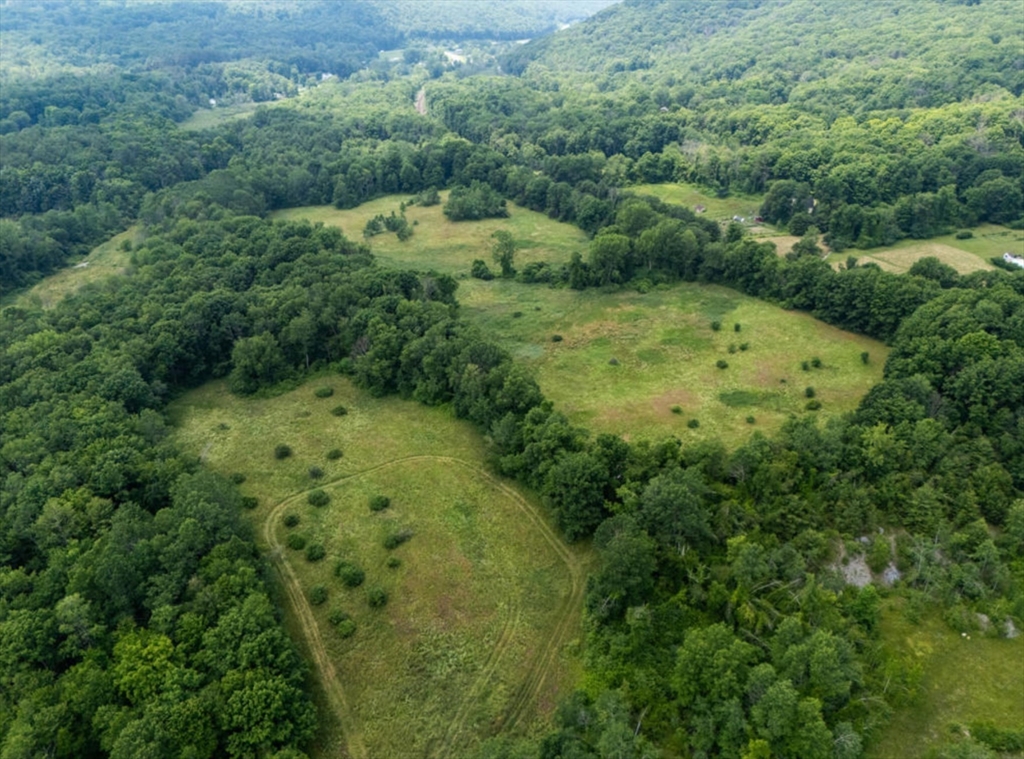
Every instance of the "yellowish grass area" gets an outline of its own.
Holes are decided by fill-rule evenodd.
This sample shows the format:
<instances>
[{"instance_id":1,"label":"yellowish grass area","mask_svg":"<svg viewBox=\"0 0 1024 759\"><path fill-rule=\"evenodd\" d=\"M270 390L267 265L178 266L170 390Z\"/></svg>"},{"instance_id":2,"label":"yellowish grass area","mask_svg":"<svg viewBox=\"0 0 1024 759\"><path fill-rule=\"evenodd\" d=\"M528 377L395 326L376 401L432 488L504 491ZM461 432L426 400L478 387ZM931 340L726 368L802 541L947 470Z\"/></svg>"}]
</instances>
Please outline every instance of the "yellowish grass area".
<instances>
[{"instance_id":1,"label":"yellowish grass area","mask_svg":"<svg viewBox=\"0 0 1024 759\"><path fill-rule=\"evenodd\" d=\"M1024 636L1011 640L987 637L978 632L965 637L951 630L936 616L928 615L917 626L908 621L901 608L902 600L898 599L885 606L882 627L883 639L893 652L920 667L922 674L918 695L910 704L898 708L887 727L868 748L866 755L869 759L898 759L928 755L929 749L945 742L951 737L950 726L953 722L964 724L974 721L990 721L1005 729L1020 729L1024 724Z\"/></svg>"},{"instance_id":2,"label":"yellowish grass area","mask_svg":"<svg viewBox=\"0 0 1024 759\"><path fill-rule=\"evenodd\" d=\"M461 755L487 735L506 728L527 731L543 727L551 710L578 678L580 665L575 655L588 550L563 546L531 495L487 473L485 445L476 431L447 411L393 398L375 399L353 387L346 378L330 376L313 380L279 397L244 400L231 395L220 381L188 393L171 406L178 442L223 475L244 474L243 492L260 499L251 516L280 572L288 597L288 623L317 667L321 705L330 711L314 754L321 757L369 756L408 757ZM284 546L289 532L326 547L326 559L314 563ZM367 572L364 586L347 589L333 572L341 559L355 562ZM349 614L358 628L351 638L341 638L328 617L339 608ZM405 527L413 532L412 539L390 552L382 546L385 536ZM382 609L369 608L367 589L381 587L390 599ZM331 504L317 509L305 500L312 487L329 493ZM317 607L304 599L315 584L328 588L328 601ZM377 493L391 497L390 508L371 513L367 500ZM280 461L273 454L276 443L288 443L294 454ZM298 515L301 523L289 530L282 522L286 514ZM332 398L315 397L318 387L331 387ZM320 466L324 477L314 482L309 467ZM348 408L344 417L329 413L338 404ZM344 453L334 461L325 456L335 447ZM398 567L387 566L391 557L401 560Z\"/></svg>"},{"instance_id":3,"label":"yellowish grass area","mask_svg":"<svg viewBox=\"0 0 1024 759\"><path fill-rule=\"evenodd\" d=\"M414 225L414 235L406 241L399 241L394 233L387 232L370 238L368 242L375 256L383 263L397 268L430 269L449 274L468 273L474 259L483 259L494 272L500 268L492 261L493 232L505 229L512 234L517 246L515 262L517 268L534 261L567 262L575 250L586 257L589 241L585 233L575 227L552 220L545 215L508 203L509 218L451 222L443 214L443 202L449 193L442 192L442 204L426 207L411 205L405 211L408 223ZM363 241L362 233L367 221L379 214L399 213L401 201L409 201L409 196L393 195L368 202L354 209L339 210L329 206L301 207L275 212L274 219L304 219L339 227L349 239Z\"/></svg>"},{"instance_id":4,"label":"yellowish grass area","mask_svg":"<svg viewBox=\"0 0 1024 759\"><path fill-rule=\"evenodd\" d=\"M99 281L111 276L123 274L129 264L131 253L122 249L123 241L139 242L140 234L138 227L132 227L93 249L86 257L45 278L29 289L2 300L2 305L35 306L50 309L63 299L87 284Z\"/></svg>"},{"instance_id":5,"label":"yellowish grass area","mask_svg":"<svg viewBox=\"0 0 1024 759\"><path fill-rule=\"evenodd\" d=\"M273 102L267 103L250 102L233 105L220 105L214 108L202 108L197 110L187 119L179 124L179 128L188 131L198 131L211 128L236 120L250 117L260 105L273 106Z\"/></svg>"},{"instance_id":6,"label":"yellowish grass area","mask_svg":"<svg viewBox=\"0 0 1024 759\"><path fill-rule=\"evenodd\" d=\"M992 270L993 266L982 261L978 256L963 250L945 244L932 242L923 242L911 247L896 249L873 253L871 258L889 264L894 270L902 272L908 271L917 260L927 257L934 257L964 274L982 270Z\"/></svg>"}]
</instances>

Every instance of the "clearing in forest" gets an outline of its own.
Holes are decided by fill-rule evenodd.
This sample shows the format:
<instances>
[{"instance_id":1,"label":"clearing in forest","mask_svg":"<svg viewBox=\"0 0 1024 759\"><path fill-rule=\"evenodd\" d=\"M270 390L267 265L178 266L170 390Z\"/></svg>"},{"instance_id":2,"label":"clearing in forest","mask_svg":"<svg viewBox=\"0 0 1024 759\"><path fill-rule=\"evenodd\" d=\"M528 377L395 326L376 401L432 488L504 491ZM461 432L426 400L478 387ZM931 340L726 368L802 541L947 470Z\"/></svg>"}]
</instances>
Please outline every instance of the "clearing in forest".
<instances>
[{"instance_id":1,"label":"clearing in forest","mask_svg":"<svg viewBox=\"0 0 1024 759\"><path fill-rule=\"evenodd\" d=\"M450 412L393 398L377 399L355 389L345 377L320 377L276 398L242 399L231 395L223 382L214 382L182 397L171 406L178 441L220 474L244 476L241 492L259 500L250 515L281 577L289 626L318 673L318 699L325 718L317 757L410 757L462 755L481 739L500 731L530 732L571 688L580 666L570 651L578 635L587 552L564 545L531 498L486 470L484 443L467 423L454 419ZM387 507L375 512L369 505L375 495L391 499ZM327 505L311 505L309 495L316 490L326 493ZM275 458L277 444L289 445L290 456ZM352 566L365 576L354 584Z\"/></svg>"},{"instance_id":2,"label":"clearing in forest","mask_svg":"<svg viewBox=\"0 0 1024 759\"><path fill-rule=\"evenodd\" d=\"M904 599L892 599L883 609L881 630L884 643L901 662L902 673L893 678L894 687L904 691L895 695L902 699L889 722L874 741L870 742L866 756L870 759L892 759L896 757L923 756L974 722L989 722L1002 729L1019 730L1024 726L1024 635L1013 639L998 637L993 629L987 632L977 629L963 634L955 632L930 609L916 609L917 623L911 622ZM905 691L908 674L917 696Z\"/></svg>"},{"instance_id":3,"label":"clearing in forest","mask_svg":"<svg viewBox=\"0 0 1024 759\"><path fill-rule=\"evenodd\" d=\"M888 348L881 342L832 327L804 313L789 311L723 287L681 283L642 294L632 291L612 293L558 289L499 280L463 282L457 294L465 317L535 370L543 393L574 421L592 430L654 440L675 435L685 442L717 437L730 447L744 442L755 429L772 435L791 414L837 415L855 409L863 395L881 379ZM821 404L819 411L806 410L811 400Z\"/></svg>"},{"instance_id":4,"label":"clearing in forest","mask_svg":"<svg viewBox=\"0 0 1024 759\"><path fill-rule=\"evenodd\" d=\"M374 254L382 263L396 268L426 270L430 269L454 275L468 274L474 259L483 259L493 271L500 271L490 255L494 241L491 235L498 230L507 230L512 234L517 246L515 260L517 268L534 261L545 261L555 264L568 262L573 252L578 252L586 259L589 243L587 235L576 227L555 221L542 214L507 202L509 218L451 222L443 214L443 204L448 194L441 192L441 204L425 207L417 205L408 206L404 214L415 232L407 241L399 241L394 233L386 232L370 238L368 242ZM378 214L400 213L400 203L410 200L410 195L390 195L361 205L353 209L339 210L329 206L300 207L276 212L273 218L296 220L303 219L340 227L347 238L362 242L365 223Z\"/></svg>"},{"instance_id":5,"label":"clearing in forest","mask_svg":"<svg viewBox=\"0 0 1024 759\"><path fill-rule=\"evenodd\" d=\"M683 206L713 220L727 222L738 216L752 225L764 200L764 195L752 195L732 193L725 197L718 197L703 190L695 185L684 183L661 183L659 184L644 184L627 187L623 190L639 195L652 195L667 203Z\"/></svg>"},{"instance_id":6,"label":"clearing in forest","mask_svg":"<svg viewBox=\"0 0 1024 759\"><path fill-rule=\"evenodd\" d=\"M137 242L141 236L138 227L134 226L94 248L88 255L80 259L71 259L65 267L45 278L27 290L18 292L0 300L0 306L38 306L44 309L51 309L64 298L76 292L84 286L125 272L131 260L131 251L124 244Z\"/></svg>"},{"instance_id":7,"label":"clearing in forest","mask_svg":"<svg viewBox=\"0 0 1024 759\"><path fill-rule=\"evenodd\" d=\"M493 229L509 228L521 249L516 252L517 269L533 259L564 263L575 249L586 255L587 239L577 228L512 205L510 219L450 223L437 206L408 208L407 219L420 221L412 238L403 243L391 232L369 238L372 251L385 265L444 271L461 277L457 294L463 316L533 369L545 395L573 421L594 431L653 439L676 435L685 441L719 437L728 445L740 445L755 429L771 434L792 414L814 413L824 417L853 410L867 391L880 381L888 350L883 343L834 328L806 314L788 311L723 287L682 283L653 289L650 293L581 291L500 279L485 281L466 277L473 258L490 259ZM353 238L374 215L398 208L399 196L390 196L345 212L326 207L292 209L277 216L338 225ZM819 411L805 409L811 400L822 405ZM532 248L522 242L529 239L544 240ZM817 358L821 366L802 367ZM860 360L863 352L870 354L867 365Z\"/></svg>"}]
</instances>

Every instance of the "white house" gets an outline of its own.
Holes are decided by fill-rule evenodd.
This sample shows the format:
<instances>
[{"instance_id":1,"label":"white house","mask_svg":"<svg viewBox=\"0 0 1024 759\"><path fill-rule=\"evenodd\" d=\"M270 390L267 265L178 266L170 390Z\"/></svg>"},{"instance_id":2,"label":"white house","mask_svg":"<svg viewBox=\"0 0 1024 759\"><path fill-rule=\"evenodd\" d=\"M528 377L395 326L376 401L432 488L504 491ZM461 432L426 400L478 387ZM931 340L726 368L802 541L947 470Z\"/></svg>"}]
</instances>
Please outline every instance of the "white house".
<instances>
[{"instance_id":1,"label":"white house","mask_svg":"<svg viewBox=\"0 0 1024 759\"><path fill-rule=\"evenodd\" d=\"M1015 265L1019 267L1024 268L1024 258L1015 256L1008 252L1003 253L1003 259L1008 263Z\"/></svg>"}]
</instances>

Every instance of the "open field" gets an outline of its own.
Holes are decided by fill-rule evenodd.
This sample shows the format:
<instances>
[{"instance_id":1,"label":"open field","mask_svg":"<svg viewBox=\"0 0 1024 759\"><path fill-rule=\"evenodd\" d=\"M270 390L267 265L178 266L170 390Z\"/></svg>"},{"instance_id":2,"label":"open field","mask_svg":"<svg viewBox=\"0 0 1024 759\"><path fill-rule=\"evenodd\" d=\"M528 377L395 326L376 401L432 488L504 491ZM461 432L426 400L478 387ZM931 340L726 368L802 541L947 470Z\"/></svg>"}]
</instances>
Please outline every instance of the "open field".
<instances>
[{"instance_id":1,"label":"open field","mask_svg":"<svg viewBox=\"0 0 1024 759\"><path fill-rule=\"evenodd\" d=\"M316 756L388 757L458 756L481 739L500 730L531 731L570 688L580 665L569 652L578 633L587 551L565 547L529 497L486 472L482 439L448 412L392 398L374 399L354 388L344 377L321 377L277 398L245 400L234 397L217 381L184 396L171 406L178 441L219 473L245 475L242 491L260 501L250 514L282 579L289 625L318 671L320 704L334 719L325 721ZM286 545L292 534L325 548L326 558L312 562ZM365 570L365 583L348 589L334 573L341 559ZM356 624L355 634L342 638L330 615L341 610ZM413 537L393 550L384 549L384 538L406 528ZM330 496L330 504L317 509L306 501L310 489L321 489ZM380 494L390 497L391 507L375 513L368 508L369 497ZM383 589L389 601L380 609L367 602L370 588ZM328 590L326 603L310 603L310 591L320 584ZM274 458L274 445L286 442L294 453L281 461ZM330 386L334 396L318 399L313 389ZM319 481L309 478L311 465L324 470ZM300 518L290 530L282 521L289 514ZM349 410L343 417L329 412L340 404ZM326 454L337 447L344 455L331 461Z\"/></svg>"},{"instance_id":2,"label":"open field","mask_svg":"<svg viewBox=\"0 0 1024 759\"><path fill-rule=\"evenodd\" d=\"M0 306L18 305L23 306L37 305L45 309L52 308L61 300L86 285L124 272L130 261L131 253L121 248L122 243L126 240L137 242L140 234L138 227L132 227L96 247L84 258L72 262L66 267L45 278L29 289L0 299Z\"/></svg>"},{"instance_id":3,"label":"open field","mask_svg":"<svg viewBox=\"0 0 1024 759\"><path fill-rule=\"evenodd\" d=\"M882 269L899 273L907 272L916 260L927 257L934 257L951 266L963 275L976 271L994 269L989 260L993 257L1001 257L1003 253L1010 252L1018 256L1024 256L1024 231L1010 229L1002 225L984 224L971 229L974 236L968 239L958 239L953 235L946 235L926 240L903 240L888 248L878 248L865 251L850 249L831 255L829 261L837 265L851 255L863 263L872 262L878 264Z\"/></svg>"},{"instance_id":4,"label":"open field","mask_svg":"<svg viewBox=\"0 0 1024 759\"><path fill-rule=\"evenodd\" d=\"M684 183L665 183L661 184L646 184L631 186L623 189L638 195L653 195L668 203L685 206L692 211L698 204L706 207L705 216L716 220L731 220L735 215L752 222L764 200L764 195L731 194L727 197L721 198L706 192L695 185Z\"/></svg>"},{"instance_id":5,"label":"open field","mask_svg":"<svg viewBox=\"0 0 1024 759\"><path fill-rule=\"evenodd\" d=\"M448 193L442 192L442 204L426 207L415 205L406 208L406 218L416 231L406 242L399 241L395 234L387 232L370 238L369 243L373 252L383 263L398 268L431 269L450 274L468 273L474 259L484 259L494 272L500 269L491 259L494 230L507 230L513 235L517 246L515 258L517 267L536 261L565 264L576 250L586 257L589 241L585 233L573 226L552 220L545 215L508 203L509 218L451 222L443 214L442 207ZM378 214L398 213L401 202L410 198L403 195L392 195L368 202L354 209L338 210L330 206L303 207L284 210L273 214L277 219L305 219L339 227L350 240L360 241L367 221Z\"/></svg>"},{"instance_id":6,"label":"open field","mask_svg":"<svg viewBox=\"0 0 1024 759\"><path fill-rule=\"evenodd\" d=\"M249 102L232 105L219 105L214 108L201 108L197 110L187 119L179 124L179 128L188 131L198 131L211 128L236 120L250 117L260 105L272 105L272 102L266 103Z\"/></svg>"},{"instance_id":7,"label":"open field","mask_svg":"<svg viewBox=\"0 0 1024 759\"><path fill-rule=\"evenodd\" d=\"M791 413L805 413L805 387L814 386L823 416L851 411L870 387L879 382L888 350L882 343L833 328L805 314L790 312L725 288L682 283L643 295L633 292L572 291L497 279L488 282L462 278L457 294L464 316L534 369L543 391L571 420L595 431L656 439L674 435L689 441L718 435L729 445L741 444L754 429L769 433L778 429ZM436 206L424 209L414 206L407 210L407 218L421 220L413 237L402 244L393 233L372 237L369 246L384 264L464 274L474 258L489 258L492 230L509 227L520 244L525 238L539 242L516 253L517 267L531 260L566 261L574 248L585 253L586 237L573 227L513 205L511 219L450 223ZM290 209L277 218L302 218L337 225L354 238L371 216L397 209L398 197L392 196L344 212L328 207ZM804 373L800 361L820 357L823 367ZM721 319L722 331L714 332L709 324ZM715 368L719 358L729 362L726 370ZM870 353L869 365L861 364L860 353ZM700 428L687 427L688 420L698 419ZM556 333L564 340L551 342ZM737 321L742 331L732 332Z\"/></svg>"},{"instance_id":8,"label":"open field","mask_svg":"<svg viewBox=\"0 0 1024 759\"><path fill-rule=\"evenodd\" d=\"M513 282L469 280L457 292L466 317L536 370L543 393L574 421L596 431L653 439L676 435L685 441L718 436L728 445L739 445L755 430L774 433L790 414L816 413L822 417L853 410L867 390L879 381L888 349L883 343L834 328L803 313L791 312L725 288L682 283L643 295L635 292L604 293L521 285ZM804 411L806 386L814 387L822 408L816 412ZM800 362L819 356L823 366L804 371ZM864 350L871 355L867 366L859 358ZM719 358L729 363L725 370L715 367ZM700 428L689 428L689 419L698 419ZM720 332L710 328L715 320L722 322ZM552 342L553 335L562 335L561 342Z\"/></svg>"},{"instance_id":9,"label":"open field","mask_svg":"<svg viewBox=\"0 0 1024 759\"><path fill-rule=\"evenodd\" d=\"M918 695L911 703L897 709L889 723L876 740L869 745L866 755L870 759L894 759L926 755L929 748L949 740L951 723L964 724L973 721L992 721L997 727L1020 729L1024 723L1024 636L1011 640L991 638L975 632L968 639L951 630L936 615L926 615L917 626L906 619L897 600L886 605L883 612L882 631L884 641L897 655L910 659L921 667L922 673Z\"/></svg>"}]
</instances>

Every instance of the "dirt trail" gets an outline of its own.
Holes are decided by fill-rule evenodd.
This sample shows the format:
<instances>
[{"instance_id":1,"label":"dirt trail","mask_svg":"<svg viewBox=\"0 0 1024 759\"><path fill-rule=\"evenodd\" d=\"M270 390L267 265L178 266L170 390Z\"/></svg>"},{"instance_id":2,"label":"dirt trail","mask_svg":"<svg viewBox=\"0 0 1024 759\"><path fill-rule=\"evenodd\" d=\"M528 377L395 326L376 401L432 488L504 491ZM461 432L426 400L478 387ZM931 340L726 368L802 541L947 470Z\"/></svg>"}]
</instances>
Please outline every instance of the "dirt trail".
<instances>
[{"instance_id":1,"label":"dirt trail","mask_svg":"<svg viewBox=\"0 0 1024 759\"><path fill-rule=\"evenodd\" d=\"M452 457L431 455L413 455L392 460L317 485L334 485L390 467L416 461L435 461L462 467L479 476L512 500L541 533L568 569L572 588L560 606L554 632L534 654L524 681L515 691L503 720L505 730L520 727L540 692L556 658L572 628L584 592L582 563L565 545L533 505L515 490L487 471L469 462ZM360 723L348 703L345 692L323 643L312 610L274 530L284 510L302 499L310 490L306 490L288 497L270 510L263 525L263 532L274 567L278 570L286 591L288 603L296 617L325 692L339 720L348 755L355 759L369 759ZM511 644L519 618L519 608L513 601L510 605L500 635L474 684L468 689L441 743L431 754L438 757L451 756L475 701L492 679Z\"/></svg>"},{"instance_id":2,"label":"dirt trail","mask_svg":"<svg viewBox=\"0 0 1024 759\"><path fill-rule=\"evenodd\" d=\"M415 107L418 113L422 116L427 116L427 106L425 88L421 88L417 93L415 100Z\"/></svg>"}]
</instances>

